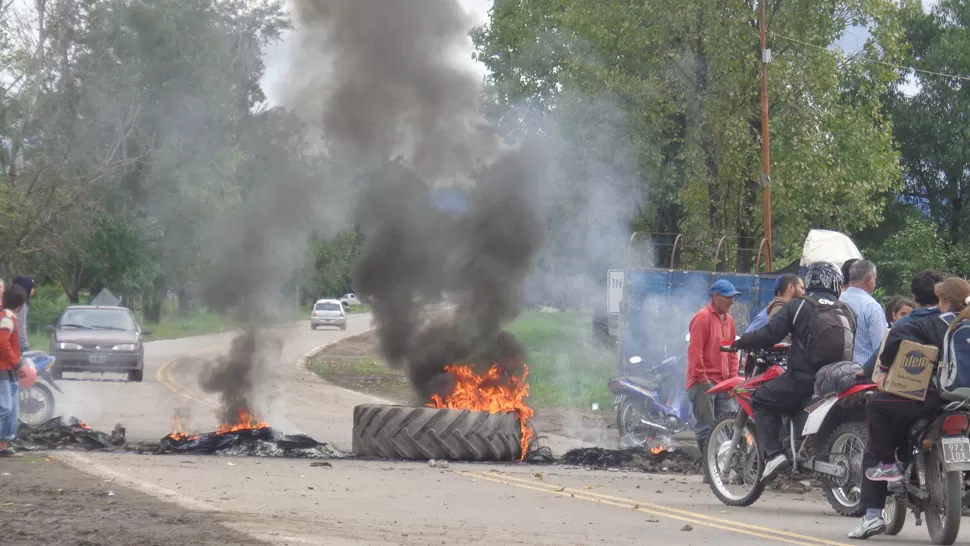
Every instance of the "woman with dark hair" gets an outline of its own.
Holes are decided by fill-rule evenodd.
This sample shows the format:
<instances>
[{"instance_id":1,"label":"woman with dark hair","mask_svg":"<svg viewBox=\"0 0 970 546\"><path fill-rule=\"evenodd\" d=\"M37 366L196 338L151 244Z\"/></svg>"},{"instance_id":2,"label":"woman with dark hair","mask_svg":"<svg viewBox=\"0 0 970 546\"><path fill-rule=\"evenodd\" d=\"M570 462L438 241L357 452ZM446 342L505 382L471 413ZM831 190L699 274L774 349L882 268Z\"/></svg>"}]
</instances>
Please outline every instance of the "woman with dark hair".
<instances>
[{"instance_id":1,"label":"woman with dark hair","mask_svg":"<svg viewBox=\"0 0 970 546\"><path fill-rule=\"evenodd\" d=\"M903 317L909 316L916 307L916 303L908 298L902 298L896 302L892 310L889 323L890 327Z\"/></svg>"},{"instance_id":2,"label":"woman with dark hair","mask_svg":"<svg viewBox=\"0 0 970 546\"><path fill-rule=\"evenodd\" d=\"M906 297L898 294L889 298L886 303L884 308L887 321L891 328L891 326L894 321L893 316L895 310L899 302Z\"/></svg>"}]
</instances>

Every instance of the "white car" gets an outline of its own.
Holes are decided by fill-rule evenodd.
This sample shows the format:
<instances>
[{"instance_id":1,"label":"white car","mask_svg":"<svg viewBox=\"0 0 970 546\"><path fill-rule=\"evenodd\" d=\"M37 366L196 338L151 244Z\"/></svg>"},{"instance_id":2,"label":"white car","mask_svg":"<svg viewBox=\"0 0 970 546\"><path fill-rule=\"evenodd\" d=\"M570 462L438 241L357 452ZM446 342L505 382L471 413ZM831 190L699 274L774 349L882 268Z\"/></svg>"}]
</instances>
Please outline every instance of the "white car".
<instances>
[{"instance_id":1,"label":"white car","mask_svg":"<svg viewBox=\"0 0 970 546\"><path fill-rule=\"evenodd\" d=\"M340 301L345 307L356 306L362 305L357 296L353 293L348 293L343 296Z\"/></svg>"},{"instance_id":2,"label":"white car","mask_svg":"<svg viewBox=\"0 0 970 546\"><path fill-rule=\"evenodd\" d=\"M312 330L316 330L319 326L333 326L338 327L342 330L346 330L347 326L347 322L346 313L341 301L334 299L320 299L314 305L310 318L310 325Z\"/></svg>"}]
</instances>

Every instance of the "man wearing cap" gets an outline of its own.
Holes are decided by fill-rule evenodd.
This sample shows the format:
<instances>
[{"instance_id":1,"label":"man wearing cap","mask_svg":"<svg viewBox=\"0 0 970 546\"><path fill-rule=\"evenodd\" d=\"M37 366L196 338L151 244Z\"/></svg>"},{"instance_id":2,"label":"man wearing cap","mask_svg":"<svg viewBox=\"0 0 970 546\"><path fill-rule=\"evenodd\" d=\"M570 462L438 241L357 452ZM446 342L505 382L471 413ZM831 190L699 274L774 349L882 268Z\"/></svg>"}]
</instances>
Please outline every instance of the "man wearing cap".
<instances>
[{"instance_id":1,"label":"man wearing cap","mask_svg":"<svg viewBox=\"0 0 970 546\"><path fill-rule=\"evenodd\" d=\"M779 276L776 280L774 288L775 297L768 305L765 309L761 311L749 325L744 333L752 332L766 325L771 317L786 303L795 298L803 296L805 293L804 281L796 274L788 273ZM790 337L786 340L790 343Z\"/></svg>"},{"instance_id":2,"label":"man wearing cap","mask_svg":"<svg viewBox=\"0 0 970 546\"><path fill-rule=\"evenodd\" d=\"M725 411L730 411L730 401L722 395L709 395L705 392L719 382L738 375L738 354L721 352L720 346L732 344L736 336L735 320L729 313L735 298L739 293L729 281L721 278L712 285L710 303L696 313L689 324L690 338L688 352L687 389L696 422L695 429L697 444L703 457L715 417Z\"/></svg>"}]
</instances>

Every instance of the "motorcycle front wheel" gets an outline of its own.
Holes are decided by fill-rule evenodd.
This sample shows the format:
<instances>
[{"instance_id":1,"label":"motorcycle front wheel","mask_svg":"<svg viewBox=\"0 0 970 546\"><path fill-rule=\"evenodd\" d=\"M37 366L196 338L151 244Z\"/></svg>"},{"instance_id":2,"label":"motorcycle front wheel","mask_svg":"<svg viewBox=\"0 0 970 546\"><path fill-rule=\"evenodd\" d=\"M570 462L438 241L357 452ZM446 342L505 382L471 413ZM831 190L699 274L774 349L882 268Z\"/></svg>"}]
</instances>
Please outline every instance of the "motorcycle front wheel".
<instances>
[{"instance_id":1,"label":"motorcycle front wheel","mask_svg":"<svg viewBox=\"0 0 970 546\"><path fill-rule=\"evenodd\" d=\"M927 460L927 487L929 494L928 505L925 515L927 527L930 537L934 544L949 545L953 544L958 536L962 516L963 498L963 473L959 471L946 471L938 445L930 450Z\"/></svg>"},{"instance_id":2,"label":"motorcycle front wheel","mask_svg":"<svg viewBox=\"0 0 970 546\"><path fill-rule=\"evenodd\" d=\"M28 389L19 390L18 405L19 419L28 425L35 426L45 422L53 417L54 409L54 397L52 391L44 383L36 382L34 386Z\"/></svg>"},{"instance_id":3,"label":"motorcycle front wheel","mask_svg":"<svg viewBox=\"0 0 970 546\"><path fill-rule=\"evenodd\" d=\"M841 515L849 517L860 517L866 512L861 503L861 489L863 476L862 461L866 448L867 434L865 422L848 422L840 425L830 433L820 453L828 453L829 463L842 465L847 469L848 474L841 484L836 479L827 477L823 479L825 486L825 495L830 505Z\"/></svg>"},{"instance_id":4,"label":"motorcycle front wheel","mask_svg":"<svg viewBox=\"0 0 970 546\"><path fill-rule=\"evenodd\" d=\"M763 471L764 461L756 441L754 425L740 409L737 413L725 414L715 420L707 447L707 453L703 454L704 464L704 471L712 491L721 502L730 506L749 506L758 500L764 491L765 484L760 479ZM727 462L727 455L739 422L743 423L731 460Z\"/></svg>"},{"instance_id":5,"label":"motorcycle front wheel","mask_svg":"<svg viewBox=\"0 0 970 546\"><path fill-rule=\"evenodd\" d=\"M900 533L904 526L906 518L906 505L900 501L894 496L889 496L886 500L883 512L883 517L887 526L885 534L890 536L894 536Z\"/></svg>"}]
</instances>

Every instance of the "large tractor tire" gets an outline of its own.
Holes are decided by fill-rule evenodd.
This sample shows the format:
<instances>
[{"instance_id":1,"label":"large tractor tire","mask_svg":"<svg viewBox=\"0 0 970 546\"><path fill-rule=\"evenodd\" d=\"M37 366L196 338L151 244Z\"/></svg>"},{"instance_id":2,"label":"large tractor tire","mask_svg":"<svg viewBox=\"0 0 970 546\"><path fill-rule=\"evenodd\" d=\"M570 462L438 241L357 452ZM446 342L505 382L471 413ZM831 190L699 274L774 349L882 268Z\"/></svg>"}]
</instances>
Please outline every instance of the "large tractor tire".
<instances>
[{"instance_id":1,"label":"large tractor tire","mask_svg":"<svg viewBox=\"0 0 970 546\"><path fill-rule=\"evenodd\" d=\"M420 460L437 459L457 461L515 461L521 457L521 433L520 424L515 414L509 413L490 414L486 412L387 405L361 405L354 408L352 447L353 455L365 458Z\"/></svg>"}]
</instances>

